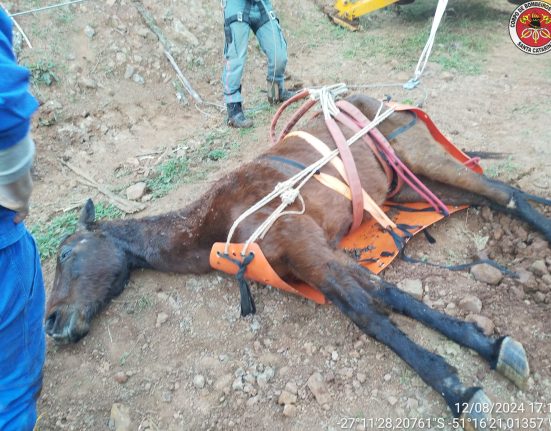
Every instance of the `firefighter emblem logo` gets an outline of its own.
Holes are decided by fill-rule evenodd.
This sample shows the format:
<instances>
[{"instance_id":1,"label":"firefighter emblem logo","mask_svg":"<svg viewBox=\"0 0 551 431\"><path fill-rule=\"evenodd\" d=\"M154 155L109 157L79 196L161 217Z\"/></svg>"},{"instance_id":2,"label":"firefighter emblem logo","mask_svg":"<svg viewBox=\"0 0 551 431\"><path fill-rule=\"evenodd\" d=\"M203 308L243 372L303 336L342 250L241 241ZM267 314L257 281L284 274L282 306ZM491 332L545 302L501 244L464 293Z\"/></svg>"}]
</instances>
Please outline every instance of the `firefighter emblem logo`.
<instances>
[{"instance_id":1,"label":"firefighter emblem logo","mask_svg":"<svg viewBox=\"0 0 551 431\"><path fill-rule=\"evenodd\" d=\"M551 51L551 4L544 1L528 1L515 9L511 16L509 28L511 39L518 48L527 53L537 55L547 53Z\"/></svg>"}]
</instances>

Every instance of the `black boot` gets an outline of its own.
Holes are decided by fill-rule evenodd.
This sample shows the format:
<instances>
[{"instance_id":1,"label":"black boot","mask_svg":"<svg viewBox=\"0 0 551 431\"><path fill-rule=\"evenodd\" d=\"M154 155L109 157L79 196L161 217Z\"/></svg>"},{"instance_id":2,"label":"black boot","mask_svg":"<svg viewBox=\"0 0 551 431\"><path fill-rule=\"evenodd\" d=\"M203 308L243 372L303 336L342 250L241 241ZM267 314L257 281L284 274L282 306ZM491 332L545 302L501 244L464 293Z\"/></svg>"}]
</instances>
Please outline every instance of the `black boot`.
<instances>
[{"instance_id":1,"label":"black boot","mask_svg":"<svg viewBox=\"0 0 551 431\"><path fill-rule=\"evenodd\" d=\"M242 102L237 102L233 103L227 103L227 111L228 115L227 124L232 127L239 128L249 128L253 126L252 120L246 118L243 112L242 107Z\"/></svg>"},{"instance_id":2,"label":"black boot","mask_svg":"<svg viewBox=\"0 0 551 431\"><path fill-rule=\"evenodd\" d=\"M292 97L296 94L296 92L288 91L282 84L281 86L277 83L273 81L267 80L267 86L268 100L270 104L277 104L286 101Z\"/></svg>"}]
</instances>

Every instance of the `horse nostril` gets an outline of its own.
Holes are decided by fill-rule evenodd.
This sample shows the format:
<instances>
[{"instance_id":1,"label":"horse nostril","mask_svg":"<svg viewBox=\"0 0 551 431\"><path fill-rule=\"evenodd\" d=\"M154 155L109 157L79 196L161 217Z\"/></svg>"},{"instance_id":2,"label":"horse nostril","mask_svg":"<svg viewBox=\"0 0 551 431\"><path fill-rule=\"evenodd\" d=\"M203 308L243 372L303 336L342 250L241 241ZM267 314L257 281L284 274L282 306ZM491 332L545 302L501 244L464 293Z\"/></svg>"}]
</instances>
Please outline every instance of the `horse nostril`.
<instances>
[{"instance_id":1,"label":"horse nostril","mask_svg":"<svg viewBox=\"0 0 551 431\"><path fill-rule=\"evenodd\" d=\"M53 336L55 324L58 316L58 312L56 311L52 313L51 313L46 320L45 325L45 330L48 335Z\"/></svg>"}]
</instances>

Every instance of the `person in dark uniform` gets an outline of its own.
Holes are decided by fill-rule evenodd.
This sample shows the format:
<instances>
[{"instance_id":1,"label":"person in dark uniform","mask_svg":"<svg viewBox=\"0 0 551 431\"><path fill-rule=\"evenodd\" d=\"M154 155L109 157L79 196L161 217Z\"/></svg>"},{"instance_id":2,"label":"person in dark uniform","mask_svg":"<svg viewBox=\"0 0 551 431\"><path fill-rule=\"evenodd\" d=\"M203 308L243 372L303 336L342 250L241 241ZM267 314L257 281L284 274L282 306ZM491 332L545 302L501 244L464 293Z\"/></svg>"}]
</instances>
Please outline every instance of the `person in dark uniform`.
<instances>
[{"instance_id":1,"label":"person in dark uniform","mask_svg":"<svg viewBox=\"0 0 551 431\"><path fill-rule=\"evenodd\" d=\"M241 81L244 68L246 62L249 34L251 30L256 36L263 51L266 55L268 60L267 80L268 98L270 103L275 104L289 99L293 94L284 88L284 76L287 63L287 46L278 20L272 7L270 0L222 0L224 11L225 48L224 49L225 63L222 75L222 81L228 117L227 122L231 127L246 128L253 126L253 122L245 117L242 106Z\"/></svg>"}]
</instances>

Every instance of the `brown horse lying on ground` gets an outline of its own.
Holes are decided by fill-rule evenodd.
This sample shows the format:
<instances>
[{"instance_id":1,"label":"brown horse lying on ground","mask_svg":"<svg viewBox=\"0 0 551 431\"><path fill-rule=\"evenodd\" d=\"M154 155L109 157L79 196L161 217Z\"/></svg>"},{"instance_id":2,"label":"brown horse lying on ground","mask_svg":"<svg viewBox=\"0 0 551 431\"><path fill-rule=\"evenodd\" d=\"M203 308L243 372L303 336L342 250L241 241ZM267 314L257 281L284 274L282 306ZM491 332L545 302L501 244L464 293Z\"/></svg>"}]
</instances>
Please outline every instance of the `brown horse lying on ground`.
<instances>
[{"instance_id":1,"label":"brown horse lying on ground","mask_svg":"<svg viewBox=\"0 0 551 431\"><path fill-rule=\"evenodd\" d=\"M200 274L210 271L209 254L213 243L225 241L232 222L253 204L273 190L275 184L297 173L297 168L280 160L284 158L309 165L320 157L298 138L289 138L271 148L268 152L218 181L211 191L184 209L159 216L96 223L93 203L89 200L82 211L77 232L65 239L60 247L54 284L48 303L46 326L47 333L60 343L76 342L88 333L91 320L106 303L123 290L132 269L149 268L161 271ZM523 347L509 337L496 339L484 335L477 326L436 311L365 269L336 246L349 229L352 219L351 203L339 194L328 189L317 181L310 180L301 191L306 207L306 214L280 217L259 243L266 257L278 274L285 280L301 280L318 289L365 333L388 346L419 374L424 381L442 395L455 416L486 417L472 409L465 410L466 403L474 404L487 399L479 388L467 388L460 381L455 370L440 356L417 345L394 324L388 315L389 311L404 314L440 332L452 340L479 353L491 366L522 387L530 373ZM487 205L522 219L551 241L551 222L529 205L530 200L550 205L551 201L527 194L515 188L471 171L451 157L439 144L435 143L423 123L418 124L391 140L391 145L404 163L428 185L435 194L448 204ZM371 151L359 143L351 147L364 189L380 206L387 197L387 177ZM277 204L273 202L241 223L234 235L234 242L245 242L258 225L271 213ZM353 96L346 99L372 119L380 106L380 101L364 96ZM385 135L408 123L412 116L395 111L378 129ZM330 145L332 141L320 115L309 121L304 129ZM396 202L420 201L419 197L411 188L405 187L391 199ZM328 164L321 171L336 175L334 168ZM300 209L295 202L290 209Z\"/></svg>"}]
</instances>

